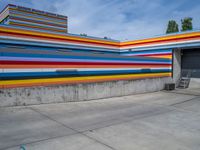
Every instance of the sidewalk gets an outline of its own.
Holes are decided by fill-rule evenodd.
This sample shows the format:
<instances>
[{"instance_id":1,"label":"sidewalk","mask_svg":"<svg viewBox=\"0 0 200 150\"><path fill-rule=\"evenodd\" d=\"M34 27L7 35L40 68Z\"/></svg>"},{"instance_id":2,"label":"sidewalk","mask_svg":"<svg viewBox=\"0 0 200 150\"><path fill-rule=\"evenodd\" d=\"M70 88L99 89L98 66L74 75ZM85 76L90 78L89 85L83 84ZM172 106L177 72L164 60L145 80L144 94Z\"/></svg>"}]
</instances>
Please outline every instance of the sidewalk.
<instances>
[{"instance_id":1,"label":"sidewalk","mask_svg":"<svg viewBox=\"0 0 200 150\"><path fill-rule=\"evenodd\" d=\"M19 150L21 144L25 145L26 150L110 150L155 150L159 149L164 150L195 150L199 149L200 145L200 96L192 93L168 92L162 91L160 92L120 97L82 102L36 105L32 106L0 108L0 150Z\"/></svg>"}]
</instances>

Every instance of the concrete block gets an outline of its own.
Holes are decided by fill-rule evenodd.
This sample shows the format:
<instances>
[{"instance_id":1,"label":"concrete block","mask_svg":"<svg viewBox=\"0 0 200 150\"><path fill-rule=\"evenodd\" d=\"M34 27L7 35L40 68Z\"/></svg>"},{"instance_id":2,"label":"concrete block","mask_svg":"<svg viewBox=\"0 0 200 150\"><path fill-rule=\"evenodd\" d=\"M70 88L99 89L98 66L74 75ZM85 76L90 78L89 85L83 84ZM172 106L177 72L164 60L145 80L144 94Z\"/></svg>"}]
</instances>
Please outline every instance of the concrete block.
<instances>
[{"instance_id":1,"label":"concrete block","mask_svg":"<svg viewBox=\"0 0 200 150\"><path fill-rule=\"evenodd\" d=\"M175 49L173 53L173 80L176 85L177 86L178 86L179 80L181 76L181 50L177 49Z\"/></svg>"},{"instance_id":2,"label":"concrete block","mask_svg":"<svg viewBox=\"0 0 200 150\"><path fill-rule=\"evenodd\" d=\"M140 79L136 80L118 81L106 82L92 83L80 84L62 85L46 86L32 87L24 88L4 89L0 89L0 106L16 106L36 104L53 103L69 102L76 101L83 101L88 100L105 98L121 96L150 92L158 91L164 89L164 84L172 81L171 77L165 77L163 78Z\"/></svg>"}]
</instances>

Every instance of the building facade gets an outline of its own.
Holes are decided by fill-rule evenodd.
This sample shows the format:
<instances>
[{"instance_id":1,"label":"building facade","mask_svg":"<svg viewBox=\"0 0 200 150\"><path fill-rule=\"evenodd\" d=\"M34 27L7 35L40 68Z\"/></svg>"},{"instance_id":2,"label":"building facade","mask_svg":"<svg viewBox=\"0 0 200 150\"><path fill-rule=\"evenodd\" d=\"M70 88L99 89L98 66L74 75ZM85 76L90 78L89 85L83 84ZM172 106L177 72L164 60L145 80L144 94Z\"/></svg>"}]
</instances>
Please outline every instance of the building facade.
<instances>
[{"instance_id":1,"label":"building facade","mask_svg":"<svg viewBox=\"0 0 200 150\"><path fill-rule=\"evenodd\" d=\"M65 33L54 32L47 30L35 30L14 26L11 24L6 25L6 20L4 24L0 25L0 101L0 105L4 106L36 104L43 103L62 102L88 100L109 97L156 91L164 89L164 83L175 82L177 86L182 75L182 70L186 70L186 72L195 72L194 77L199 77L197 72L200 70L199 63L194 61L195 65L192 65L192 57L198 60L200 51L197 50L200 45L200 31L195 31L176 34L171 34L157 37L139 40L121 42L116 40L112 40L85 36L74 35ZM187 54L190 50L192 55ZM186 65L188 62L190 65Z\"/></svg>"},{"instance_id":2,"label":"building facade","mask_svg":"<svg viewBox=\"0 0 200 150\"><path fill-rule=\"evenodd\" d=\"M4 10L2 10L0 17L0 24L2 24L11 25L16 27L20 27L24 29L46 31L44 32L50 31L54 32L67 33L67 17L65 16L47 12L42 11L25 7L13 5L9 4Z\"/></svg>"}]
</instances>

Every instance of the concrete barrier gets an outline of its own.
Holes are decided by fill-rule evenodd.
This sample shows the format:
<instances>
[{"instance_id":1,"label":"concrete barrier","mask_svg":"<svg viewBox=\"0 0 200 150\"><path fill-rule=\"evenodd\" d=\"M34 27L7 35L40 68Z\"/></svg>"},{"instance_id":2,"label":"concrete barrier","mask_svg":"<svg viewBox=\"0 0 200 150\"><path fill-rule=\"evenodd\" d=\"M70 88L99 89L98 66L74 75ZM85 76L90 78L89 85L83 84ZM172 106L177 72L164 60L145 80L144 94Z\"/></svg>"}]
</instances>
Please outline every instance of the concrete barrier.
<instances>
[{"instance_id":1,"label":"concrete barrier","mask_svg":"<svg viewBox=\"0 0 200 150\"><path fill-rule=\"evenodd\" d=\"M72 102L77 101L81 101L97 99L113 97L122 96L141 93L152 92L161 90L164 88L164 84L173 80L169 77L162 78L154 78L150 79L132 80L120 81L104 82L96 83L78 84L66 85L52 86L42 87L44 86L36 87L22 88L4 89L0 89L0 106L11 106L30 105L34 104L55 103Z\"/></svg>"},{"instance_id":2,"label":"concrete barrier","mask_svg":"<svg viewBox=\"0 0 200 150\"><path fill-rule=\"evenodd\" d=\"M200 78L191 78L189 86L189 89L198 89L199 88L200 90Z\"/></svg>"}]
</instances>

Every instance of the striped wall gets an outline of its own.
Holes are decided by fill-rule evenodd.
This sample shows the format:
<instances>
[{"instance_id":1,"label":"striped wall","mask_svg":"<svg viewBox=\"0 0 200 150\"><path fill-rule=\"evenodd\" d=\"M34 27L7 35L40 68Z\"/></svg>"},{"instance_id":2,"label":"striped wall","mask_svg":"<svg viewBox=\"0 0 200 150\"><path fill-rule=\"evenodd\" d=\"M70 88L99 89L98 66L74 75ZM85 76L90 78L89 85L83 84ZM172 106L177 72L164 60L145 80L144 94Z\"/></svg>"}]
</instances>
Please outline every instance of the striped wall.
<instances>
[{"instance_id":1,"label":"striped wall","mask_svg":"<svg viewBox=\"0 0 200 150\"><path fill-rule=\"evenodd\" d=\"M31 44L33 44L38 42L46 44L57 44L57 46L62 47L68 47L72 46L75 48L79 47L82 49L100 50L104 49L106 51L118 51L123 52L131 50L132 51L136 51L156 49L180 48L182 47L193 46L199 45L200 41L200 32L198 31L189 32L181 34L175 34L162 36L160 37L133 41L123 42L112 40L107 40L98 38L88 37L82 37L77 35L56 33L42 32L16 28L10 26L2 25L0 27L0 37L1 39L10 40L17 42L23 41L24 42L28 41L33 43Z\"/></svg>"},{"instance_id":2,"label":"striped wall","mask_svg":"<svg viewBox=\"0 0 200 150\"><path fill-rule=\"evenodd\" d=\"M100 82L122 80L131 80L148 78L169 77L172 75L172 47L175 48L181 47L183 42L190 44L199 44L200 34L199 32L193 32L177 35L171 35L158 38L147 39L139 41L122 42L90 37L82 37L75 35L34 31L5 26L0 26L0 88L12 88L21 87L40 86L59 85L83 83ZM163 44L167 48L162 48Z\"/></svg>"},{"instance_id":3,"label":"striped wall","mask_svg":"<svg viewBox=\"0 0 200 150\"><path fill-rule=\"evenodd\" d=\"M39 49L29 49L28 47L22 48L9 47L9 45L5 45L0 48L1 57L0 55L1 70L0 79L1 79L0 86L2 88L10 88L21 87L46 85L67 84L81 83L98 82L110 81L119 80L131 80L136 79L147 78L162 77L171 76L171 60L163 58L138 57L134 56L134 57L125 56L117 54L106 54L108 53L99 54L88 52L79 52L63 50L61 51L55 49L51 50L41 48Z\"/></svg>"},{"instance_id":4,"label":"striped wall","mask_svg":"<svg viewBox=\"0 0 200 150\"><path fill-rule=\"evenodd\" d=\"M170 49L158 49L156 50L148 50L147 52L147 50L128 52L130 51L126 52L128 51L124 52L122 52L121 55L126 56L138 56L142 57L157 58L163 58L170 59L171 61L172 57L172 50Z\"/></svg>"},{"instance_id":5,"label":"striped wall","mask_svg":"<svg viewBox=\"0 0 200 150\"><path fill-rule=\"evenodd\" d=\"M68 17L59 15L41 11L29 8L12 5L9 4L1 13L0 22L2 21L3 24L8 24L16 27L20 27L29 29L33 29L45 31L59 32L63 33L67 33L67 18ZM6 21L3 22L3 19L7 19L8 21L4 22Z\"/></svg>"}]
</instances>

